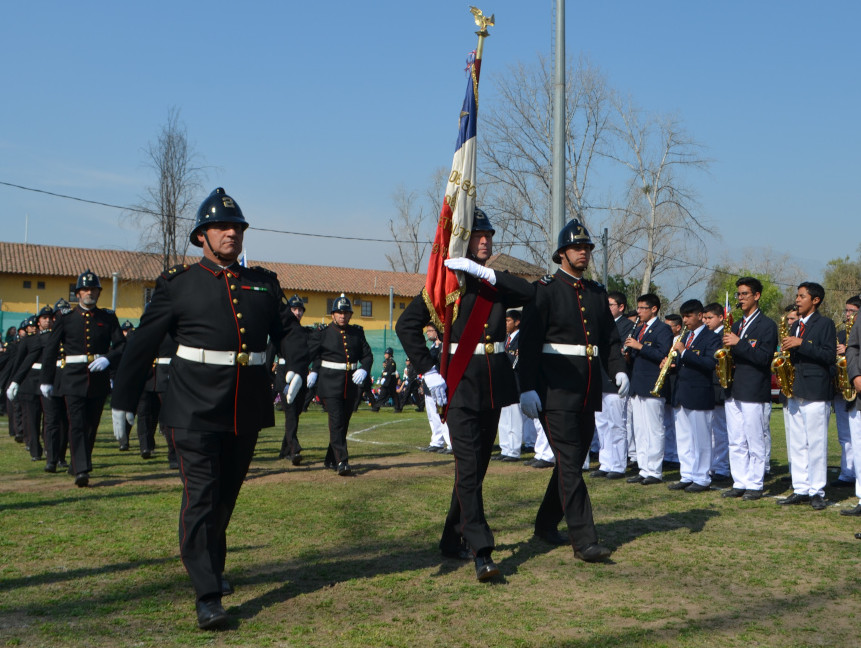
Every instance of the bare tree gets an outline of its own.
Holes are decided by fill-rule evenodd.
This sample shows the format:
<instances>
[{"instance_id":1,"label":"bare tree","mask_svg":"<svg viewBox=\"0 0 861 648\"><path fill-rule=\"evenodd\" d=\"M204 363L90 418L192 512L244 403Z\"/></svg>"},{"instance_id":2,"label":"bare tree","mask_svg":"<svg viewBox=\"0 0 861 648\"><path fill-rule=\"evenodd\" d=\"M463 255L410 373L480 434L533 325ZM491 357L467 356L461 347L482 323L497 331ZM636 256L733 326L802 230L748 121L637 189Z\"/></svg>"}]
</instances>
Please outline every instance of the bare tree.
<instances>
[{"instance_id":1,"label":"bare tree","mask_svg":"<svg viewBox=\"0 0 861 648\"><path fill-rule=\"evenodd\" d=\"M420 273L425 271L425 256L432 242L434 233L433 229L440 211L442 198L448 173L444 168L440 167L433 173L427 189L420 193L415 190L408 190L402 185L392 194L396 216L388 221L389 229L395 243L395 251L386 257L393 271Z\"/></svg>"},{"instance_id":2,"label":"bare tree","mask_svg":"<svg viewBox=\"0 0 861 648\"><path fill-rule=\"evenodd\" d=\"M701 146L687 135L676 117L651 117L624 100L613 98L615 119L610 129L613 133L615 146L606 153L607 157L624 166L629 174L626 205L617 211L613 230L617 241L627 250L628 272L632 271L631 262L642 271L642 286L649 286L658 275L671 273L677 282L677 297L687 289L706 278L707 272L701 260L708 258L706 242L716 234L697 214L698 203L687 176L691 171L707 170L709 161L701 155Z\"/></svg>"},{"instance_id":3,"label":"bare tree","mask_svg":"<svg viewBox=\"0 0 861 648\"><path fill-rule=\"evenodd\" d=\"M155 173L157 181L154 185L147 187L140 203L137 208L149 215L141 219L138 213L133 216L142 229L141 249L161 256L164 270L173 266L184 256L189 244L189 235L193 226L195 209L202 185L203 169L196 164L198 156L188 141L187 129L179 119L179 108L173 107L168 110L168 117L156 141L149 143L145 149L146 163Z\"/></svg>"},{"instance_id":4,"label":"bare tree","mask_svg":"<svg viewBox=\"0 0 861 648\"><path fill-rule=\"evenodd\" d=\"M487 208L499 230L496 243L500 251L510 251L515 248L537 265L546 266L552 250L550 216L552 169L552 62L541 57L535 66L518 65L511 68L496 83L497 102L480 119L479 152L482 158L479 163L482 175L483 206ZM567 214L578 217L588 225L590 210L598 208L590 199L590 170L605 142L610 111L610 92L601 72L583 59L576 64L569 63L566 87L566 146L567 173L565 205Z\"/></svg>"}]
</instances>

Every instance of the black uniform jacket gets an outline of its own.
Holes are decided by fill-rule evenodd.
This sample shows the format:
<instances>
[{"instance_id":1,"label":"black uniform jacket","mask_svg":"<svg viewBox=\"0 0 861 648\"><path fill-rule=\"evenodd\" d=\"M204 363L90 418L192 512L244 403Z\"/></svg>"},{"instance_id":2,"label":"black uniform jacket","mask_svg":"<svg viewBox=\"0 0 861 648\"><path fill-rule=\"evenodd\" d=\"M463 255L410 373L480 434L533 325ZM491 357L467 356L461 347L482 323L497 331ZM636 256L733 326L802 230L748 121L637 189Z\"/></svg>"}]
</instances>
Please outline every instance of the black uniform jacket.
<instances>
[{"instance_id":1,"label":"black uniform jacket","mask_svg":"<svg viewBox=\"0 0 861 648\"><path fill-rule=\"evenodd\" d=\"M624 316L620 316L615 322L621 343L629 336L634 327L633 322ZM612 377L604 371L602 366L603 380L603 393L618 393L618 387L615 382L615 373ZM630 375L630 368L626 361L624 371Z\"/></svg>"},{"instance_id":2,"label":"black uniform jacket","mask_svg":"<svg viewBox=\"0 0 861 648\"><path fill-rule=\"evenodd\" d=\"M260 268L247 268L234 264L224 269L204 257L199 263L175 267L159 276L153 297L123 357L116 379L112 405L116 410L135 411L150 367L166 335L171 335L178 345L215 351L264 352L269 336L289 360L289 368L303 375L307 362L307 343L305 334L289 307L274 273ZM160 420L164 426L204 431L250 431L274 425L269 368L264 365L221 365L202 363L175 357L171 360L168 388L164 395Z\"/></svg>"},{"instance_id":3,"label":"black uniform jacket","mask_svg":"<svg viewBox=\"0 0 861 648\"><path fill-rule=\"evenodd\" d=\"M778 342L777 325L760 310L745 328L738 344L730 349L735 368L728 396L743 402L769 403L771 399L771 365ZM743 321L736 321L731 330L737 335Z\"/></svg>"},{"instance_id":4,"label":"black uniform jacket","mask_svg":"<svg viewBox=\"0 0 861 648\"><path fill-rule=\"evenodd\" d=\"M170 372L170 363L158 362L156 360L169 359L173 362L173 357L177 348L177 343L170 335L166 335L159 346L156 359L153 360L152 366L145 383L144 390L148 392L159 393L164 393L167 389Z\"/></svg>"},{"instance_id":5,"label":"black uniform jacket","mask_svg":"<svg viewBox=\"0 0 861 648\"><path fill-rule=\"evenodd\" d=\"M630 392L631 396L651 397L650 392L654 387L660 372L660 363L668 355L674 339L671 328L659 319L655 319L645 332L640 342L644 345L642 349L629 351L633 361ZM632 332L632 337L638 338L641 330L648 323L644 323Z\"/></svg>"},{"instance_id":6,"label":"black uniform jacket","mask_svg":"<svg viewBox=\"0 0 861 648\"><path fill-rule=\"evenodd\" d=\"M520 401L513 369L506 353L495 353L490 355L473 355L465 371L450 403L450 408L464 408L477 411L499 408ZM506 338L505 313L507 309L524 305L534 296L534 287L530 282L506 272L495 272L496 282L491 307L480 342L504 342ZM395 328L399 339L410 360L421 374L430 370L435 364L426 344L422 329L432 320L421 293L407 306L399 318ZM457 343L465 328L476 299L480 284L479 280L467 275L464 293L461 297L459 315L451 326L451 343Z\"/></svg>"},{"instance_id":7,"label":"black uniform jacket","mask_svg":"<svg viewBox=\"0 0 861 648\"><path fill-rule=\"evenodd\" d=\"M518 372L521 393L536 390L546 410L581 411L585 406L594 411L601 411L603 381L602 370L611 375L625 371L625 362L622 355L618 330L609 309L606 292L601 285L586 279L578 280L560 269L554 276L547 276L536 282L535 300L524 307L521 324ZM545 342L573 345L593 345L598 347L598 358L590 358L583 355L546 354L541 351Z\"/></svg>"},{"instance_id":8,"label":"black uniform jacket","mask_svg":"<svg viewBox=\"0 0 861 648\"><path fill-rule=\"evenodd\" d=\"M790 358L795 370L795 378L793 384L793 398L815 401L830 401L834 396L832 373L836 359L836 327L831 319L821 315L817 310L810 315L806 324L801 346L790 350ZM791 327L790 336L797 336L800 320Z\"/></svg>"},{"instance_id":9,"label":"black uniform jacket","mask_svg":"<svg viewBox=\"0 0 861 648\"><path fill-rule=\"evenodd\" d=\"M282 363L281 359L273 345L270 342L271 354L267 361L267 365L277 361L275 370L274 385L276 392L283 393L286 386L286 375L288 371L286 361ZM304 328L308 341L317 327L311 326L305 326ZM307 371L307 366L304 373L300 373L304 382Z\"/></svg>"},{"instance_id":10,"label":"black uniform jacket","mask_svg":"<svg viewBox=\"0 0 861 648\"><path fill-rule=\"evenodd\" d=\"M395 376L396 368L396 362L391 358L384 360L380 383L381 386L391 387L396 384Z\"/></svg>"},{"instance_id":11,"label":"black uniform jacket","mask_svg":"<svg viewBox=\"0 0 861 648\"><path fill-rule=\"evenodd\" d=\"M79 306L55 321L53 331L43 352L40 384L54 384L55 373L62 373L60 387L57 396L106 397L110 390L110 368L116 368L122 355L126 341L114 311L97 308L85 310ZM88 362L62 362L66 357L103 355L111 362L109 368L102 371L89 373ZM62 364L61 368L56 365L58 358ZM60 357L61 345L64 356Z\"/></svg>"},{"instance_id":12,"label":"black uniform jacket","mask_svg":"<svg viewBox=\"0 0 861 648\"><path fill-rule=\"evenodd\" d=\"M51 329L44 331L40 331L28 336L22 342L22 346L17 358L17 363L12 376L12 381L18 382L21 394L40 395L40 385L41 369L33 368L34 364L40 363L45 348L50 338Z\"/></svg>"},{"instance_id":13,"label":"black uniform jacket","mask_svg":"<svg viewBox=\"0 0 861 648\"><path fill-rule=\"evenodd\" d=\"M722 345L721 339L704 325L689 347L676 360L678 371L678 378L674 388L672 405L681 406L691 410L713 410L715 406L714 378L716 362L714 354ZM686 342L689 333L682 338L682 342Z\"/></svg>"},{"instance_id":14,"label":"black uniform jacket","mask_svg":"<svg viewBox=\"0 0 861 648\"><path fill-rule=\"evenodd\" d=\"M373 354L361 326L350 324L344 327L337 326L333 321L327 326L311 333L309 341L310 355L314 365L314 370L318 372L317 393L320 398L350 398L355 386L352 381L353 370L334 369L321 366L321 362L326 361L341 364L357 364L370 375L373 362Z\"/></svg>"}]
</instances>

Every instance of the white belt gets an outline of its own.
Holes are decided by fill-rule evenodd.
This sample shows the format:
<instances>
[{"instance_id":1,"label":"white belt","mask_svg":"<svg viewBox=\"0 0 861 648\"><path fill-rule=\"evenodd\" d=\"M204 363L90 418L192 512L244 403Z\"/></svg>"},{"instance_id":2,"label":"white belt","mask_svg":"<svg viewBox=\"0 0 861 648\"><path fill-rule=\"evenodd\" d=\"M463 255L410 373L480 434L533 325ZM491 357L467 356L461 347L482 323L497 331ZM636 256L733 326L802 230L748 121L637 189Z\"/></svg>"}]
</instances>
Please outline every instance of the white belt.
<instances>
[{"instance_id":1,"label":"white belt","mask_svg":"<svg viewBox=\"0 0 861 648\"><path fill-rule=\"evenodd\" d=\"M286 360L283 358L279 358L277 362L280 365L286 365Z\"/></svg>"},{"instance_id":2,"label":"white belt","mask_svg":"<svg viewBox=\"0 0 861 648\"><path fill-rule=\"evenodd\" d=\"M96 359L103 357L101 354L92 354L90 355L74 355L66 356L64 360L65 364L83 363L87 363L91 362Z\"/></svg>"},{"instance_id":3,"label":"white belt","mask_svg":"<svg viewBox=\"0 0 861 648\"><path fill-rule=\"evenodd\" d=\"M42 364L40 363L34 363L31 365L31 369L37 370L41 370L42 368Z\"/></svg>"},{"instance_id":4,"label":"white belt","mask_svg":"<svg viewBox=\"0 0 861 648\"><path fill-rule=\"evenodd\" d=\"M172 357L159 357L155 360L154 364L160 364L164 365L172 363L171 362Z\"/></svg>"},{"instance_id":5,"label":"white belt","mask_svg":"<svg viewBox=\"0 0 861 648\"><path fill-rule=\"evenodd\" d=\"M190 361L206 364L229 366L238 365L242 366L251 365L263 365L265 362L265 352L249 352L219 351L189 347L183 345L179 345L176 352L176 356Z\"/></svg>"},{"instance_id":6,"label":"white belt","mask_svg":"<svg viewBox=\"0 0 861 648\"><path fill-rule=\"evenodd\" d=\"M542 348L543 354L551 354L573 356L597 357L598 353L598 349L597 345L577 345L557 343L545 343Z\"/></svg>"},{"instance_id":7,"label":"white belt","mask_svg":"<svg viewBox=\"0 0 861 648\"><path fill-rule=\"evenodd\" d=\"M505 342L490 342L488 343L478 343L474 351L473 355L482 355L499 353L503 353L505 350ZM450 343L450 353L456 353L458 343Z\"/></svg>"},{"instance_id":8,"label":"white belt","mask_svg":"<svg viewBox=\"0 0 861 648\"><path fill-rule=\"evenodd\" d=\"M322 360L321 362L321 366L327 368L337 370L347 371L354 370L358 368L358 363L339 363Z\"/></svg>"}]
</instances>

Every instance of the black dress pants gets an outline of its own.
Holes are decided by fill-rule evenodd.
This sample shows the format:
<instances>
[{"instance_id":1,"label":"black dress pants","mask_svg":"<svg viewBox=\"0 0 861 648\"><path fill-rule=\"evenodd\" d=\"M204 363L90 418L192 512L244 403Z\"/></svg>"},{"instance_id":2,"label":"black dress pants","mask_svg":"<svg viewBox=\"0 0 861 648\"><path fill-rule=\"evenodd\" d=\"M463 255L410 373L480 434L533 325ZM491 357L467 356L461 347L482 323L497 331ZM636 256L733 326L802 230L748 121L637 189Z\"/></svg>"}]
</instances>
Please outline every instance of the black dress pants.
<instances>
[{"instance_id":1,"label":"black dress pants","mask_svg":"<svg viewBox=\"0 0 861 648\"><path fill-rule=\"evenodd\" d=\"M22 415L24 426L24 434L25 442L32 458L35 459L41 459L43 454L42 435L43 431L43 416L41 398L39 395L19 393L18 398L22 411Z\"/></svg>"},{"instance_id":2,"label":"black dress pants","mask_svg":"<svg viewBox=\"0 0 861 648\"><path fill-rule=\"evenodd\" d=\"M75 474L84 472L89 473L92 469L91 457L106 396L89 397L65 395L69 424L69 442L71 457L71 472Z\"/></svg>"},{"instance_id":3,"label":"black dress pants","mask_svg":"<svg viewBox=\"0 0 861 648\"><path fill-rule=\"evenodd\" d=\"M328 416L330 439L325 460L326 464L337 464L348 461L347 440L347 433L355 402L355 397L348 392L347 398L328 397L322 400Z\"/></svg>"},{"instance_id":4,"label":"black dress pants","mask_svg":"<svg viewBox=\"0 0 861 648\"><path fill-rule=\"evenodd\" d=\"M42 403L45 420L45 446L47 462L55 464L65 460L69 441L69 421L64 398L55 396L50 398L42 398Z\"/></svg>"},{"instance_id":5,"label":"black dress pants","mask_svg":"<svg viewBox=\"0 0 861 648\"><path fill-rule=\"evenodd\" d=\"M280 457L291 457L301 454L301 448L297 435L299 418L304 406L307 388L303 387L297 394L292 403L288 405L284 401L283 408L285 419L284 429L285 433L282 442Z\"/></svg>"},{"instance_id":6,"label":"black dress pants","mask_svg":"<svg viewBox=\"0 0 861 648\"><path fill-rule=\"evenodd\" d=\"M142 454L146 452L151 453L155 450L155 435L158 424L159 415L161 410L161 396L158 392L144 391L138 405L137 416L138 418L137 429L140 451Z\"/></svg>"}]
</instances>

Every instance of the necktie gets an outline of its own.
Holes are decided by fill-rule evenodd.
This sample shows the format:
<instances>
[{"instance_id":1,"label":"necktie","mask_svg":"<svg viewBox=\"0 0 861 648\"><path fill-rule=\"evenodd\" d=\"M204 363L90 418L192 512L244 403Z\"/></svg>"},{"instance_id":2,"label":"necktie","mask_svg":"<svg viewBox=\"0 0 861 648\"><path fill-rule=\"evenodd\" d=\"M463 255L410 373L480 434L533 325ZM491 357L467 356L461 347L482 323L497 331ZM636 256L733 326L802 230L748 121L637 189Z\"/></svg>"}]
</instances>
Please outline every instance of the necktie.
<instances>
[{"instance_id":1,"label":"necktie","mask_svg":"<svg viewBox=\"0 0 861 648\"><path fill-rule=\"evenodd\" d=\"M505 349L508 350L511 340L511 335L507 336L505 345Z\"/></svg>"},{"instance_id":2,"label":"necktie","mask_svg":"<svg viewBox=\"0 0 861 648\"><path fill-rule=\"evenodd\" d=\"M693 340L694 334L693 332L690 332L688 336L687 340L685 344L685 348L688 349L690 348Z\"/></svg>"},{"instance_id":3,"label":"necktie","mask_svg":"<svg viewBox=\"0 0 861 648\"><path fill-rule=\"evenodd\" d=\"M738 336L741 338L746 327L748 321L748 317L744 317L739 329Z\"/></svg>"},{"instance_id":4,"label":"necktie","mask_svg":"<svg viewBox=\"0 0 861 648\"><path fill-rule=\"evenodd\" d=\"M641 328L639 333L638 336L638 342L642 342L646 329L646 325L644 324Z\"/></svg>"},{"instance_id":5,"label":"necktie","mask_svg":"<svg viewBox=\"0 0 861 648\"><path fill-rule=\"evenodd\" d=\"M803 337L805 329L805 325L803 321L799 321L798 333L798 337Z\"/></svg>"}]
</instances>

